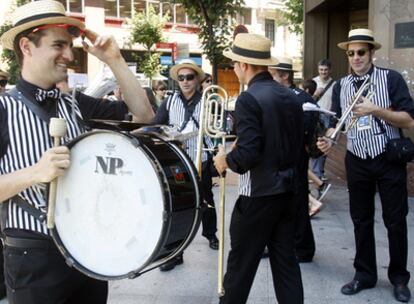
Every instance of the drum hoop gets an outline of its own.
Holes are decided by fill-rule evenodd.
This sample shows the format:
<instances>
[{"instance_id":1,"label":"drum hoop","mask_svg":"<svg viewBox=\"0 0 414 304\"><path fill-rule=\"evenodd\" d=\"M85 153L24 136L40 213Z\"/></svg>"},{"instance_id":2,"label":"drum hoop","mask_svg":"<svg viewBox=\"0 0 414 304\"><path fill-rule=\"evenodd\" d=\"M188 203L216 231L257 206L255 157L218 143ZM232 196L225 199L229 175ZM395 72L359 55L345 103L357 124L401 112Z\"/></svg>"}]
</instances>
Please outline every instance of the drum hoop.
<instances>
[{"instance_id":1,"label":"drum hoop","mask_svg":"<svg viewBox=\"0 0 414 304\"><path fill-rule=\"evenodd\" d=\"M171 225L171 216L166 216L164 209L162 228L159 239L152 253L146 261L137 269L131 271L123 275L110 276L99 274L87 268L77 261L66 248L59 235L56 226L50 230L51 235L54 242L63 256L66 262L70 267L74 267L84 274L92 278L100 280L118 280L126 278L133 278L149 265L150 265L159 249L163 246L166 240L166 232ZM66 144L69 149L76 145L80 141L84 138L92 135L104 133L121 135L125 137L137 148L145 149L144 152L148 152L149 149L135 137L129 134L108 130L95 130L95 131L84 133ZM156 171L162 173L161 176L157 174L160 186L167 185L168 190L167 194L165 188L162 188L163 196L163 205L171 212L171 197L170 195L168 181L159 162L151 151L151 164ZM165 201L168 196L169 204ZM149 157L148 153L143 153L148 157ZM163 181L160 180L162 177Z\"/></svg>"}]
</instances>

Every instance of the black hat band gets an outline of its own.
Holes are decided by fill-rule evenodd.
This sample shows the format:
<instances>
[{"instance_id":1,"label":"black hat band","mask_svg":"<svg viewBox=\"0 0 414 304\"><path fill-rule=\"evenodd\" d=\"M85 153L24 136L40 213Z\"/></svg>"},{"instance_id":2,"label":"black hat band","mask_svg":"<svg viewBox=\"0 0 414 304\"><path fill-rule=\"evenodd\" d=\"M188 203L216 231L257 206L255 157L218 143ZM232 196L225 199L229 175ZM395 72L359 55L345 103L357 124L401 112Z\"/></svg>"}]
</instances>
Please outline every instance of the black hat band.
<instances>
[{"instance_id":1,"label":"black hat band","mask_svg":"<svg viewBox=\"0 0 414 304\"><path fill-rule=\"evenodd\" d=\"M275 66L277 68L281 68L288 69L292 70L292 65L290 64L284 63L280 63Z\"/></svg>"},{"instance_id":2,"label":"black hat band","mask_svg":"<svg viewBox=\"0 0 414 304\"><path fill-rule=\"evenodd\" d=\"M53 17L66 17L66 15L59 13L44 13L46 14L41 14L28 17L19 21L15 24L14 23L14 27L16 27L29 22L42 19Z\"/></svg>"},{"instance_id":3,"label":"black hat band","mask_svg":"<svg viewBox=\"0 0 414 304\"><path fill-rule=\"evenodd\" d=\"M356 36L352 36L348 38L348 41L353 41L357 40L364 41L369 41L373 42L374 40L374 38L369 36L363 35L354 35Z\"/></svg>"},{"instance_id":4,"label":"black hat band","mask_svg":"<svg viewBox=\"0 0 414 304\"><path fill-rule=\"evenodd\" d=\"M267 59L271 58L271 54L270 51L264 51L266 52L250 50L238 47L233 45L232 50L233 53L241 56L246 57L260 59Z\"/></svg>"}]
</instances>

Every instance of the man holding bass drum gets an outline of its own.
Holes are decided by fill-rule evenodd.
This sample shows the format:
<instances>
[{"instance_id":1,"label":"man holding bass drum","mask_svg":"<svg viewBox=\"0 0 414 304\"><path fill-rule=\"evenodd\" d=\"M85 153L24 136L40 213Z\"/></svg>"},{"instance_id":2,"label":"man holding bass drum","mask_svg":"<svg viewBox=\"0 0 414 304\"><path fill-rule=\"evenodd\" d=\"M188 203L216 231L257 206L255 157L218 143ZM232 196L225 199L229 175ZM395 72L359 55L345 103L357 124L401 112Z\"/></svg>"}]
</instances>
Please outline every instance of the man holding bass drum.
<instances>
[{"instance_id":1,"label":"man holding bass drum","mask_svg":"<svg viewBox=\"0 0 414 304\"><path fill-rule=\"evenodd\" d=\"M57 1L47 0L33 1L17 8L13 16L13 27L2 35L1 43L4 48L14 50L21 66L21 76L14 91L0 95L0 199L3 210L2 226L5 236L5 269L8 300L10 304L53 303L106 303L108 290L107 282L91 278L68 266L50 236L50 232L38 215L44 213L47 201L45 184L64 174L66 169L70 166L70 152L66 146L53 147L48 131L49 118L54 117L65 118L68 132L63 142L69 141L87 131L77 118L86 120L93 118L122 120L129 110L142 122L147 122L154 116L144 91L122 57L119 49L113 37L101 36L85 28L84 24L78 20L66 16L64 6ZM75 59L72 51L73 39L79 37L85 39L82 44L85 51L95 56L109 66L116 77L124 94L125 102L105 102L80 94L73 108L76 115L72 115L72 99L67 95L61 94L54 84L67 78L67 64Z\"/></svg>"}]
</instances>

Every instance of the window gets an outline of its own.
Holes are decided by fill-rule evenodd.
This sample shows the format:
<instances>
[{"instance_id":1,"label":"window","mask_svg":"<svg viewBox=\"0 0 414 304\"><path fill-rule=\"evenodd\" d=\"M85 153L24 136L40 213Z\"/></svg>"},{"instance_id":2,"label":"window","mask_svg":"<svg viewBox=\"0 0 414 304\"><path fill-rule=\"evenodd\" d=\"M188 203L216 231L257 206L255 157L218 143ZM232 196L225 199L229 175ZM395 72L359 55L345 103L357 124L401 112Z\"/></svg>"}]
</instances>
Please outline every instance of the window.
<instances>
[{"instance_id":1,"label":"window","mask_svg":"<svg viewBox=\"0 0 414 304\"><path fill-rule=\"evenodd\" d=\"M146 1L144 0L136 0L132 1L134 2L134 10L136 14L142 13L146 11Z\"/></svg>"},{"instance_id":2,"label":"window","mask_svg":"<svg viewBox=\"0 0 414 304\"><path fill-rule=\"evenodd\" d=\"M237 15L237 22L240 24L248 25L252 23L252 9L250 8L243 8L241 13Z\"/></svg>"},{"instance_id":3,"label":"window","mask_svg":"<svg viewBox=\"0 0 414 304\"><path fill-rule=\"evenodd\" d=\"M162 5L162 15L163 17L167 15L169 16L171 22L172 20L173 22L173 12L174 14L173 4L167 2L163 2Z\"/></svg>"},{"instance_id":4,"label":"window","mask_svg":"<svg viewBox=\"0 0 414 304\"><path fill-rule=\"evenodd\" d=\"M182 5L177 4L176 6L175 4L175 23L180 24L186 24L186 17L185 10Z\"/></svg>"},{"instance_id":5,"label":"window","mask_svg":"<svg viewBox=\"0 0 414 304\"><path fill-rule=\"evenodd\" d=\"M67 12L76 13L83 13L84 1L85 0L68 0L70 1L64 0L56 0L59 2L63 4Z\"/></svg>"},{"instance_id":6,"label":"window","mask_svg":"<svg viewBox=\"0 0 414 304\"><path fill-rule=\"evenodd\" d=\"M167 15L170 17L169 22L173 23L182 24L193 24L193 22L187 15L184 8L181 4L175 4L171 3L172 1L167 2L162 0L104 0L104 4L105 14L106 17L125 18L131 18L134 14L146 12L150 6L154 8L156 13L163 17ZM82 3L86 0L57 0L63 3L69 2L72 3ZM75 6L72 7L78 10L79 8ZM250 17L251 20L251 14Z\"/></svg>"},{"instance_id":7,"label":"window","mask_svg":"<svg viewBox=\"0 0 414 304\"><path fill-rule=\"evenodd\" d=\"M104 5L105 12L105 16L110 17L118 17L117 6L117 0L105 0Z\"/></svg>"},{"instance_id":8,"label":"window","mask_svg":"<svg viewBox=\"0 0 414 304\"><path fill-rule=\"evenodd\" d=\"M132 13L131 8L131 0L118 0L119 2L119 14L120 18L131 18Z\"/></svg>"},{"instance_id":9,"label":"window","mask_svg":"<svg viewBox=\"0 0 414 304\"><path fill-rule=\"evenodd\" d=\"M272 46L276 45L275 44L275 21L271 19L265 19L265 36L272 41Z\"/></svg>"}]
</instances>

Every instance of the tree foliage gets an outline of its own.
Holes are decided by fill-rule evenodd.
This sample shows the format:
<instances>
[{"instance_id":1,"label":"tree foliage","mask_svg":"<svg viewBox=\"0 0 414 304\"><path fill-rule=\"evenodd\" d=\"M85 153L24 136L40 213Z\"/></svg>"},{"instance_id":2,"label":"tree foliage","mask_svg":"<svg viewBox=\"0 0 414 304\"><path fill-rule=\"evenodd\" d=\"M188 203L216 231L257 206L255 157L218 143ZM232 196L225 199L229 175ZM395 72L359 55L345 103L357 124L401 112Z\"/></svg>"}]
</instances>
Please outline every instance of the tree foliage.
<instances>
[{"instance_id":1,"label":"tree foliage","mask_svg":"<svg viewBox=\"0 0 414 304\"><path fill-rule=\"evenodd\" d=\"M6 63L7 63L8 67L8 71L10 75L10 80L8 81L12 84L16 83L17 80L20 74L20 68L17 61L14 51L6 49L3 48L2 51L1 56L1 60ZM12 27L12 25L10 21L6 22L0 26L0 36L7 31ZM16 0L13 6L14 8L25 4L31 1L29 0Z\"/></svg>"},{"instance_id":2,"label":"tree foliage","mask_svg":"<svg viewBox=\"0 0 414 304\"><path fill-rule=\"evenodd\" d=\"M287 10L284 14L284 17L287 19L288 23L288 27L290 31L295 33L298 34L302 34L303 32L303 26L304 4L304 0L287 0L285 3Z\"/></svg>"},{"instance_id":3,"label":"tree foliage","mask_svg":"<svg viewBox=\"0 0 414 304\"><path fill-rule=\"evenodd\" d=\"M211 63L213 67L213 76L214 82L216 82L217 66L223 59L223 51L232 43L232 29L230 23L229 25L230 18L235 16L237 12L240 12L244 4L244 0L176 0L173 2L182 4L186 10L187 13L192 20L199 28L199 38L201 42L204 53Z\"/></svg>"},{"instance_id":4,"label":"tree foliage","mask_svg":"<svg viewBox=\"0 0 414 304\"><path fill-rule=\"evenodd\" d=\"M143 57L139 61L140 68L147 77L151 79L161 71L162 67L160 64L160 54L155 50L156 43L164 41L163 32L164 27L169 18L165 16L161 19L152 6L149 6L147 13L143 12L135 15L131 22L132 26L130 37L130 43L139 43L143 45L146 51Z\"/></svg>"}]
</instances>

